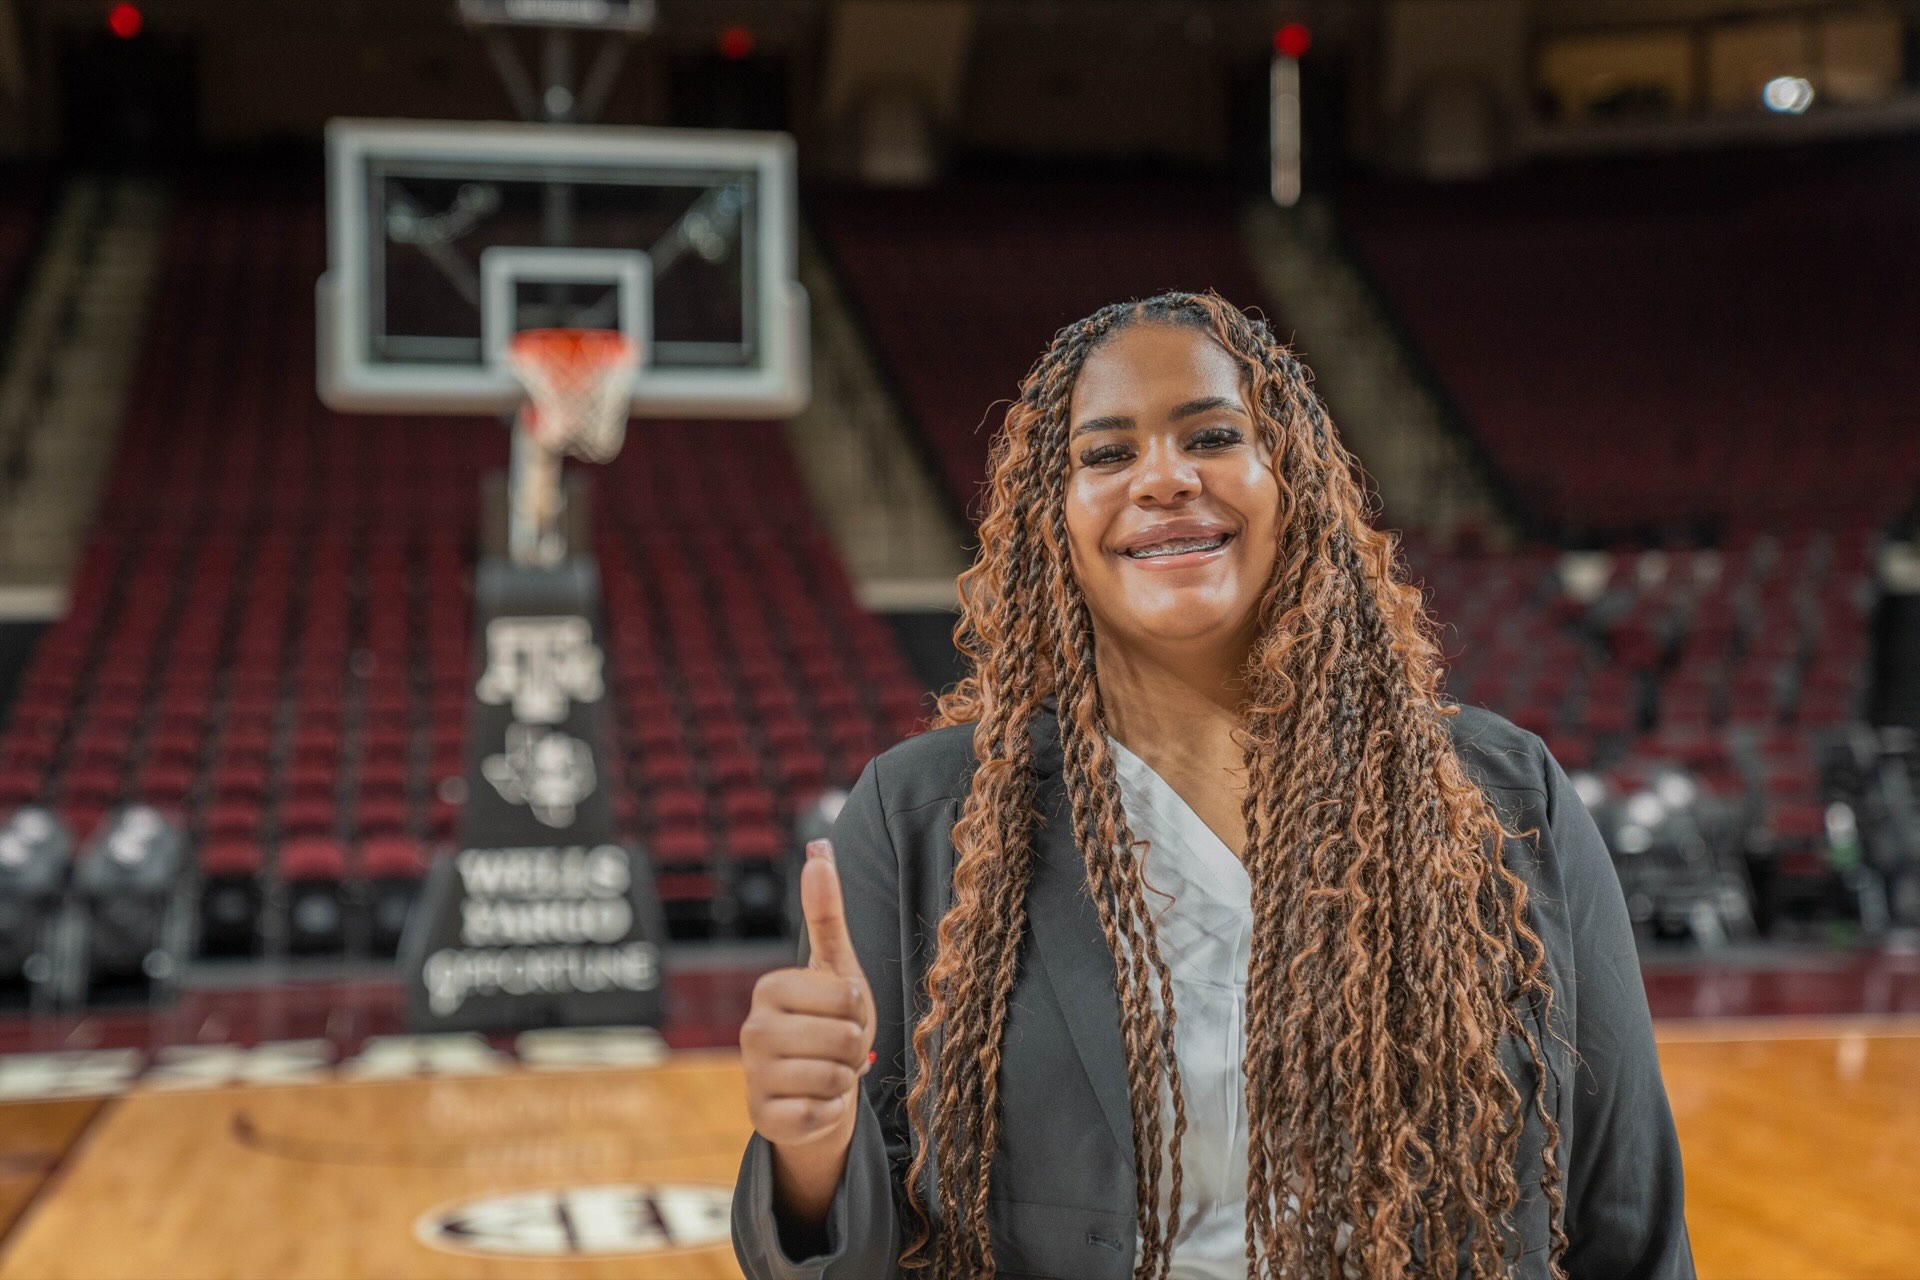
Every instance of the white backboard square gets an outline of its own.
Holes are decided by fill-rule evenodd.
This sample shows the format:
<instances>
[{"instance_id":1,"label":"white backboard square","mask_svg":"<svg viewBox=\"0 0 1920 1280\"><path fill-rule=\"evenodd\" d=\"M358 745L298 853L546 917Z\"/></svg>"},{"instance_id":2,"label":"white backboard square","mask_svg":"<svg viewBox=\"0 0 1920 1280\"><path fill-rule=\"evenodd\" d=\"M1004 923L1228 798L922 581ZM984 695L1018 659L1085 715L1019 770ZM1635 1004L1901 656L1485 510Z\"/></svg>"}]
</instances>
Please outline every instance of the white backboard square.
<instances>
[{"instance_id":1,"label":"white backboard square","mask_svg":"<svg viewBox=\"0 0 1920 1280\"><path fill-rule=\"evenodd\" d=\"M515 329L570 324L627 329L646 344L631 403L640 416L781 417L800 411L808 396L807 303L797 276L793 141L777 133L504 123L341 120L328 125L329 267L318 285L320 394L336 410L441 413L512 411L523 393L499 356ZM544 304L528 304L528 283L549 284Z\"/></svg>"}]
</instances>

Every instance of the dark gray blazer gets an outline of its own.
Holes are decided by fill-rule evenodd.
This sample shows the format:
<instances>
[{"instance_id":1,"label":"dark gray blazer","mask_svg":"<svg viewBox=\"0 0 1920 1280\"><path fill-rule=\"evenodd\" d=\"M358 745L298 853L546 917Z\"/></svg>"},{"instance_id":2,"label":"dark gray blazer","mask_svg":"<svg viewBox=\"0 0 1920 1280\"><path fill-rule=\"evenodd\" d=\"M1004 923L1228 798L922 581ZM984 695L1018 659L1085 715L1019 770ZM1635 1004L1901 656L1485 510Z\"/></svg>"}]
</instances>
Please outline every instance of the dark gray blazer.
<instances>
[{"instance_id":1,"label":"dark gray blazer","mask_svg":"<svg viewBox=\"0 0 1920 1280\"><path fill-rule=\"evenodd\" d=\"M1448 722L1464 764L1493 799L1510 829L1540 828L1539 841L1507 842L1509 864L1530 884L1528 915L1547 947L1555 1026L1578 1058L1533 1020L1551 1078L1548 1096L1560 1126L1571 1280L1681 1280L1694 1274L1683 1212L1681 1163L1622 892L1594 822L1540 738L1483 709L1464 708ZM1114 962L1086 887L1084 862L1071 832L1056 718L1050 709L1034 720L1032 735L1041 814L1029 908L1030 939L1010 1001L1002 1068L1003 1119L991 1177L990 1223L999 1276L1121 1280L1131 1275L1136 1246L1134 1160ZM864 1077L846 1172L828 1210L827 1252L801 1259L786 1253L774 1214L771 1146L756 1132L745 1149L732 1207L734 1249L749 1280L880 1280L903 1275L894 1262L917 1223L903 1204L910 1141L905 1109L910 1027L924 1014L920 991L938 923L949 905L954 851L950 839L974 764L970 726L953 726L907 739L868 763L831 831L852 938L877 1002L876 1067ZM1544 1128L1529 1108L1517 1165L1523 1197L1515 1212L1520 1280L1548 1277L1549 1213L1538 1180ZM1532 1098L1532 1062L1510 1039L1502 1056L1523 1097Z\"/></svg>"}]
</instances>

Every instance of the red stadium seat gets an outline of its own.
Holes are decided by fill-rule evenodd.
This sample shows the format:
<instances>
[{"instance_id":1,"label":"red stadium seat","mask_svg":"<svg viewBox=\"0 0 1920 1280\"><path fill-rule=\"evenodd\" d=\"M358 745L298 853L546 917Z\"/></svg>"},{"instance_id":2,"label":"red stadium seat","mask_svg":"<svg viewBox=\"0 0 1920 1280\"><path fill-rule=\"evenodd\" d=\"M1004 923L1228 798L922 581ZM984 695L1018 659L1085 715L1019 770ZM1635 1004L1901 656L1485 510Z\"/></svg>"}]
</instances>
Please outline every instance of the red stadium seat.
<instances>
[{"instance_id":1,"label":"red stadium seat","mask_svg":"<svg viewBox=\"0 0 1920 1280\"><path fill-rule=\"evenodd\" d=\"M264 863L260 846L252 840L221 839L208 842L201 848L198 862L203 876L239 877L252 878L258 875Z\"/></svg>"},{"instance_id":2,"label":"red stadium seat","mask_svg":"<svg viewBox=\"0 0 1920 1280\"><path fill-rule=\"evenodd\" d=\"M753 823L741 825L730 825L726 831L724 843L732 857L752 861L771 861L779 859L787 853L787 842L783 840L778 829L770 823Z\"/></svg>"},{"instance_id":3,"label":"red stadium seat","mask_svg":"<svg viewBox=\"0 0 1920 1280\"><path fill-rule=\"evenodd\" d=\"M299 838L282 843L278 852L277 867L281 879L290 882L337 881L345 877L346 862L344 850L336 841L324 838Z\"/></svg>"},{"instance_id":4,"label":"red stadium seat","mask_svg":"<svg viewBox=\"0 0 1920 1280\"><path fill-rule=\"evenodd\" d=\"M316 798L312 799L294 798L281 803L277 813L279 827L285 834L297 836L321 835L332 832L335 822L335 807L332 798Z\"/></svg>"},{"instance_id":5,"label":"red stadium seat","mask_svg":"<svg viewBox=\"0 0 1920 1280\"><path fill-rule=\"evenodd\" d=\"M409 807L405 798L396 795L380 796L363 796L359 800L354 811L354 828L361 836L398 834L404 831L408 823Z\"/></svg>"},{"instance_id":6,"label":"red stadium seat","mask_svg":"<svg viewBox=\"0 0 1920 1280\"><path fill-rule=\"evenodd\" d=\"M363 840L359 849L359 871L367 880L418 880L425 875L427 864L426 852L418 842L408 837L395 835Z\"/></svg>"}]
</instances>

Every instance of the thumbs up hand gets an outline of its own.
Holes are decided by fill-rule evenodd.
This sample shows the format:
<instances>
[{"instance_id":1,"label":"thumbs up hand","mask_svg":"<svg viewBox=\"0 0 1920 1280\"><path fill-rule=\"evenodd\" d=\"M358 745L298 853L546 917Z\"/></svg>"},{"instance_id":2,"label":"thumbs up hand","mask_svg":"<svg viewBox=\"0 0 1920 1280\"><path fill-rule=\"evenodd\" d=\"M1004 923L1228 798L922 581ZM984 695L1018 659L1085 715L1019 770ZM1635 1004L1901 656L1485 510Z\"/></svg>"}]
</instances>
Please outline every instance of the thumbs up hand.
<instances>
[{"instance_id":1,"label":"thumbs up hand","mask_svg":"<svg viewBox=\"0 0 1920 1280\"><path fill-rule=\"evenodd\" d=\"M828 840L810 841L800 883L809 950L808 965L773 970L756 981L750 1013L741 1026L740 1038L750 1117L756 1130L777 1147L829 1147L843 1155L852 1138L859 1080L867 1073L876 1026L874 1001L848 932L840 881Z\"/></svg>"}]
</instances>

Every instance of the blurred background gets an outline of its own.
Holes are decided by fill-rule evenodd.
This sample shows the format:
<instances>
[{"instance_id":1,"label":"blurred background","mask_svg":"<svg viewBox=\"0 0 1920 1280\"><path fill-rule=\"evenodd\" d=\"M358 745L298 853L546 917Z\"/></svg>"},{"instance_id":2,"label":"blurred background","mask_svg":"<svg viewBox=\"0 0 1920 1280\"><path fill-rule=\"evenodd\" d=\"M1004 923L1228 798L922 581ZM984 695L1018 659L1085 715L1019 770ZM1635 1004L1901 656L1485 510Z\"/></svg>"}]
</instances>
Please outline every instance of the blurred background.
<instances>
[{"instance_id":1,"label":"blurred background","mask_svg":"<svg viewBox=\"0 0 1920 1280\"><path fill-rule=\"evenodd\" d=\"M1605 834L1631 910L1688 1165L1690 1217L1702 1276L1920 1275L1920 546L1920 5L1908 0L697 0L0 0L0 1253L0 1275L483 1275L734 1275L725 1204L748 1128L734 1048L756 976L794 958L799 856L871 757L918 730L954 676L954 575L970 561L989 441L1008 397L1058 327L1116 299L1205 287L1268 317L1308 364L1444 632L1449 691L1544 737ZM632 856L629 928L651 970L629 1006L510 1002L456 1026L420 1012L432 921L457 909L454 855L488 840L469 803L486 781L482 563L500 554L511 414L329 382L348 319L474 359L480 266L461 258L517 182L577 194L514 244L652 250L654 337L691 349L734 324L745 369L791 338L788 399L636 416L616 461L567 467L573 557L594 567L591 749L596 841ZM335 118L694 130L780 135L748 206L646 204L684 177L648 170L545 173L522 153L349 167ZM139 1249L81 1227L104 1205L138 1230ZM802 313L780 312L759 280L805 291ZM349 294L328 289L370 253L382 264Z\"/></svg>"}]
</instances>

